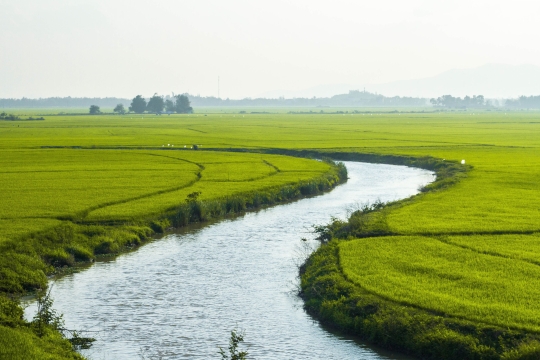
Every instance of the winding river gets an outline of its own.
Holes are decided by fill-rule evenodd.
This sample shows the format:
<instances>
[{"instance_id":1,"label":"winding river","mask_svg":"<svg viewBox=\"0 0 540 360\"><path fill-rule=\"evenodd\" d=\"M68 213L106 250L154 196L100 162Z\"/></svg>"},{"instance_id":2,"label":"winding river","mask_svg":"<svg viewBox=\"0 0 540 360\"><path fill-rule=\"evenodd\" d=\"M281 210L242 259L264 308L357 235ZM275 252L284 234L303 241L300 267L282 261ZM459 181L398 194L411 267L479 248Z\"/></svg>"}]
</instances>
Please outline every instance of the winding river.
<instances>
[{"instance_id":1,"label":"winding river","mask_svg":"<svg viewBox=\"0 0 540 360\"><path fill-rule=\"evenodd\" d=\"M295 295L298 262L304 255L301 238L308 238L307 244L317 246L310 229L313 224L327 224L331 216L343 218L360 203L402 199L417 193L419 187L435 180L430 171L400 166L346 162L350 180L327 194L251 213L197 228L193 227L152 242L135 251L109 261L101 261L86 270L58 279L53 286L54 307L64 314L67 327L98 332L87 334L98 338L92 349L82 352L92 359L205 359L218 358L218 346L227 347L230 331L235 328L245 331L245 341L242 348L247 350L251 359L406 359L400 355L384 352L332 333L322 327L302 309L302 301Z\"/></svg>"}]
</instances>

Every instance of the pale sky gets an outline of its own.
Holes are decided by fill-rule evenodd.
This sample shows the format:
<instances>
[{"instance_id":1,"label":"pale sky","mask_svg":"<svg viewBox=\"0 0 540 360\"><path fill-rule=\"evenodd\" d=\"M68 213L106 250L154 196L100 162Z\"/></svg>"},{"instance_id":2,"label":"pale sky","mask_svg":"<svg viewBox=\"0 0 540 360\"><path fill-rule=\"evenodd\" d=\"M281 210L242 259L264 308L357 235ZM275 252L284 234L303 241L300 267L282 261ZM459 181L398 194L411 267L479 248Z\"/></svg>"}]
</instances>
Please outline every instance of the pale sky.
<instances>
[{"instance_id":1,"label":"pale sky","mask_svg":"<svg viewBox=\"0 0 540 360\"><path fill-rule=\"evenodd\" d=\"M487 63L540 65L540 47L538 42L540 1L485 1L463 0L441 1L429 0L311 1L170 0L129 0L0 0L0 97L47 97L54 96L127 97L188 92L205 96L217 96L219 75L221 98L254 97L266 92L278 90L300 90L323 84L353 84L364 85L433 76L450 69L478 67Z\"/></svg>"}]
</instances>

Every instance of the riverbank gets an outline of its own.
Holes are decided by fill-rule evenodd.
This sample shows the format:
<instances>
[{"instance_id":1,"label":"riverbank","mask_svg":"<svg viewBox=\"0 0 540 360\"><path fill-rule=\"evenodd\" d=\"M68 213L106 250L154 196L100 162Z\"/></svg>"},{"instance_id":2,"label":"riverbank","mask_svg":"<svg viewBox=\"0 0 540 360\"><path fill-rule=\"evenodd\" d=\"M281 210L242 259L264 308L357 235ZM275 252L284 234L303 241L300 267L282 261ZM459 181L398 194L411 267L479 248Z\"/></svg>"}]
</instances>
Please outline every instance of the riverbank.
<instances>
[{"instance_id":1,"label":"riverbank","mask_svg":"<svg viewBox=\"0 0 540 360\"><path fill-rule=\"evenodd\" d=\"M199 193L194 193L183 203L155 218L148 218L117 225L95 223L87 224L83 222L68 222L44 232L39 232L23 243L15 241L2 243L2 255L14 254L11 262L4 262L2 269L4 274L11 269L11 277L2 277L2 292L10 296L47 287L47 276L68 271L70 267L80 263L89 262L100 256L116 256L126 251L130 251L150 240L154 235L193 223L215 220L254 210L319 194L328 191L337 185L347 180L347 169L341 164L331 164L329 171L309 180L276 187L265 188L255 191L246 192L209 200L198 200ZM7 357L17 355L17 350L9 345L13 339L19 348L22 342L30 352L17 358L25 359L34 352L53 355L59 358L78 358L78 355L70 353L71 344L50 326L47 339L35 335L32 324L22 320L22 309L13 301L3 296L0 308L0 327L6 340L4 351ZM25 257L15 256L26 253L35 254L31 263Z\"/></svg>"},{"instance_id":2,"label":"riverbank","mask_svg":"<svg viewBox=\"0 0 540 360\"><path fill-rule=\"evenodd\" d=\"M449 360L470 359L537 359L540 352L540 335L458 318L443 313L424 310L415 306L391 301L372 293L353 283L344 275L339 260L340 244L339 240L333 240L318 249L301 268L301 296L305 301L305 309L322 323L341 332L356 336L362 340L388 349L395 350L423 359L445 359Z\"/></svg>"},{"instance_id":3,"label":"riverbank","mask_svg":"<svg viewBox=\"0 0 540 360\"><path fill-rule=\"evenodd\" d=\"M433 172L408 167L354 162L343 162L348 170L348 181L329 192L215 222L187 227L113 260L100 261L83 271L67 275L55 281L52 290L56 308L63 313L68 327L99 331L98 339L90 350L81 353L94 358L134 359L141 348L150 357L163 353L173 358L209 359L216 356L217 346L227 346L227 335L234 326L246 333L246 346L251 358L292 358L300 360L318 358L333 360L364 358L375 360L406 360L397 354L355 343L323 329L303 310L301 299L296 296L297 272L306 250L317 245L311 225L328 221L332 216L345 219L348 211L358 203L407 198L417 193L417 189L433 180ZM28 317L32 317L34 306L26 311Z\"/></svg>"},{"instance_id":4,"label":"riverbank","mask_svg":"<svg viewBox=\"0 0 540 360\"><path fill-rule=\"evenodd\" d=\"M424 194L418 197L388 204L373 204L354 211L347 221L335 220L316 229L323 244L300 268L301 296L309 313L326 325L374 344L424 359L536 359L540 357L540 335L536 323L520 317L513 321L508 309L491 307L490 300L484 301L484 308L469 297L475 296L485 300L499 291L499 286L505 286L497 299L516 294L526 302L529 295L530 281L522 290L510 289L510 284L520 282L523 278L524 266L510 260L503 263L501 256L530 263L528 271L536 272L538 263L526 256L509 255L507 246L492 241L480 246L482 237L490 239L494 236L505 236L508 243L519 237L535 236L535 230L512 230L484 234L480 231L449 232L432 230L428 234L411 232L410 228L416 221L400 227L392 226L392 214L418 203L431 193L458 185L474 168L434 159L426 163L437 172L437 181L422 189ZM398 157L373 157L381 162L403 161ZM480 262L485 262L485 273L478 274ZM504 272L516 275L516 279L508 279ZM343 154L340 158L348 158L362 155ZM449 291L456 294L457 301L448 296ZM455 285L466 281L470 283ZM479 276L488 278L480 280Z\"/></svg>"}]
</instances>

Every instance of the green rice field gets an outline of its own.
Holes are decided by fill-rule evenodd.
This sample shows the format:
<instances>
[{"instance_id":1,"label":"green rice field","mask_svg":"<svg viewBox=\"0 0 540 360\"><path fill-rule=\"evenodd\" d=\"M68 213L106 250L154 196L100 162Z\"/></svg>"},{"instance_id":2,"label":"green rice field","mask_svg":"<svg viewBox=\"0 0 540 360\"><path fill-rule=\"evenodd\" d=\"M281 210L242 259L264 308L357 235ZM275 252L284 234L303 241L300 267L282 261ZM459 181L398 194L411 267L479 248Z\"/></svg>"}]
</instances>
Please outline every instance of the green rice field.
<instances>
[{"instance_id":1,"label":"green rice field","mask_svg":"<svg viewBox=\"0 0 540 360\"><path fill-rule=\"evenodd\" d=\"M36 254L24 247L25 241L38 249L38 253L57 259L66 256L47 253L49 244L59 238L50 236L41 243L33 234L46 233L72 223L74 234L80 234L80 228L114 223L125 227L104 230L99 240L80 240L84 246L98 246L116 230L126 237L146 233L140 219L154 219L185 202L189 193L200 192L200 201L208 201L234 195L259 192L321 177L331 169L326 163L272 154L277 152L310 150L340 159L360 154L385 157L430 158L462 168L464 175L376 213L379 235L358 239L345 235L335 246L338 264L332 272L333 285L343 282L348 290L338 299L305 299L310 311L329 324L360 336L369 332L360 323L367 324L373 315L361 315L350 303L360 304L360 295L378 305L377 309L404 314L405 310L445 319L457 319L460 326L424 333L422 341L433 345L437 341L470 341L478 358L519 358L523 353L540 354L533 339L540 339L540 298L538 281L540 274L540 112L468 111L444 112L385 112L380 109L360 113L330 114L289 114L281 109L272 114L230 113L214 109L203 109L197 114L164 116L146 115L53 115L33 109L29 114L44 114L45 121L0 121L0 182L3 195L0 211L0 250L6 255L16 248L18 256L25 259L16 264L10 258L3 280L12 276L10 271L23 273ZM479 329L463 335L463 324L477 329L487 326L515 336L503 346L482 342ZM438 357L403 343L388 343L372 335L371 341L428 358ZM306 289L329 274L308 266L307 277L302 280ZM35 265L32 272L51 272L51 267ZM35 274L29 272L27 284L35 284ZM411 336L410 342L420 344L420 338ZM243 149L251 152L223 152ZM195 143L199 151L190 150Z\"/></svg>"}]
</instances>

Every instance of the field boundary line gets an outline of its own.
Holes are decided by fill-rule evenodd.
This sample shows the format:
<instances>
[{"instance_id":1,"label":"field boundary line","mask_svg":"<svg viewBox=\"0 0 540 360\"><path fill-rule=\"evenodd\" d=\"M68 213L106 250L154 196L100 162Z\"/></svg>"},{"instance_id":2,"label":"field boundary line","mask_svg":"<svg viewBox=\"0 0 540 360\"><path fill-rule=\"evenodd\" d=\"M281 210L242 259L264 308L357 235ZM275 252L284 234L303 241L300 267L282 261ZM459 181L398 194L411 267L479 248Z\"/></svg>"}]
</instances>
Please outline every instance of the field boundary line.
<instances>
[{"instance_id":1,"label":"field boundary line","mask_svg":"<svg viewBox=\"0 0 540 360\"><path fill-rule=\"evenodd\" d=\"M425 307L420 306L416 304L405 301L399 301L383 295L371 290L366 289L365 287L353 281L344 273L340 259L340 249L338 244L336 253L337 268L343 279L355 287L360 289L366 293L396 305L401 305L406 306L429 313L433 315L445 318L456 319L492 326L497 327L501 327L501 325L494 323L472 319L462 316L453 315L442 311L439 311ZM540 330L535 331L528 328L512 327L510 326L507 328L521 331L525 330L526 331L540 334ZM439 240L432 237L430 237L437 241ZM367 237L362 239L368 239Z\"/></svg>"},{"instance_id":2,"label":"field boundary line","mask_svg":"<svg viewBox=\"0 0 540 360\"><path fill-rule=\"evenodd\" d=\"M520 261L526 263L537 266L540 266L540 260L538 261L531 260L520 258L515 256L507 255L493 251L487 250L481 250L468 246L464 244L459 244L443 239L443 236L439 237L430 237L440 242L451 246L456 247L473 252L478 254L507 259L512 260ZM512 235L511 233L507 235Z\"/></svg>"},{"instance_id":3,"label":"field boundary line","mask_svg":"<svg viewBox=\"0 0 540 360\"><path fill-rule=\"evenodd\" d=\"M154 196L172 192L193 186L196 183L200 181L202 173L198 172L195 179L184 185L172 188L165 189L154 192L133 197L116 201L99 204L76 213L75 217L81 219L79 220L84 220L91 212L110 206L122 204ZM57 217L58 220L72 220L67 217Z\"/></svg>"}]
</instances>

